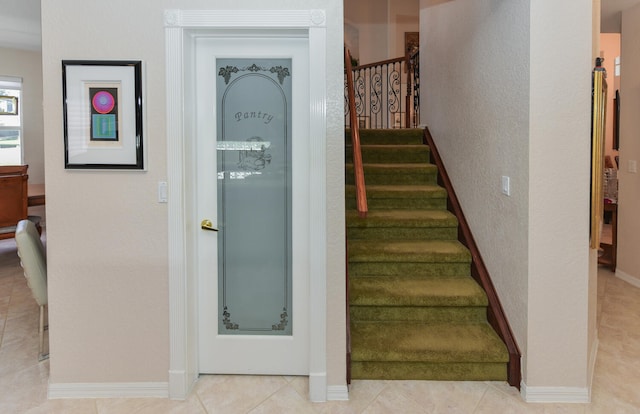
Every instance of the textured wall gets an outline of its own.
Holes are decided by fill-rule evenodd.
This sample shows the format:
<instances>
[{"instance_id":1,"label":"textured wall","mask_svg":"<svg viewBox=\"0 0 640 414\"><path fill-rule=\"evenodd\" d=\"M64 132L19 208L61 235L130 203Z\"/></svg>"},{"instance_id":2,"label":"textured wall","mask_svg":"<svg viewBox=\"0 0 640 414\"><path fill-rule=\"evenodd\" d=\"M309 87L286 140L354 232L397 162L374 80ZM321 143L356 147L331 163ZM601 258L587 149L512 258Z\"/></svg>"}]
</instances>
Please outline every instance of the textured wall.
<instances>
[{"instance_id":1,"label":"textured wall","mask_svg":"<svg viewBox=\"0 0 640 414\"><path fill-rule=\"evenodd\" d=\"M91 2L61 1L42 3L45 126L47 133L45 151L47 181L49 280L51 327L51 383L144 382L163 382L168 380L169 340L169 305L167 257L167 205L157 203L157 182L166 180L167 168L165 117L165 64L163 10L177 8L194 9L229 8L281 9L326 8L329 23L327 44L328 124L327 160L328 222L327 264L328 274L328 385L343 385L345 372L344 255L344 157L342 39L342 2L337 0L272 0L243 0L228 2L162 0ZM148 160L146 172L64 171L62 126L61 59L139 59L145 62L146 134ZM103 26L90 16L100 16L102 21L114 23L106 37Z\"/></svg>"},{"instance_id":2,"label":"textured wall","mask_svg":"<svg viewBox=\"0 0 640 414\"><path fill-rule=\"evenodd\" d=\"M624 277L629 277L640 286L640 256L637 251L640 244L640 216L637 209L640 204L640 174L628 172L628 162L634 160L640 164L640 142L638 138L640 129L640 119L637 114L640 113L640 97L638 93L640 86L640 55L638 51L638 43L640 39L640 5L624 12L622 16L621 55L621 104L620 147L619 193L618 254L617 273Z\"/></svg>"},{"instance_id":3,"label":"textured wall","mask_svg":"<svg viewBox=\"0 0 640 414\"><path fill-rule=\"evenodd\" d=\"M462 1L458 0L422 9L421 14L421 82L421 100L422 120L430 129L437 144L504 306L522 351L526 355L527 339L528 256L529 146L529 15L528 1ZM501 194L502 175L511 177L511 197Z\"/></svg>"},{"instance_id":4,"label":"textured wall","mask_svg":"<svg viewBox=\"0 0 640 414\"><path fill-rule=\"evenodd\" d=\"M432 131L523 353L524 383L534 387L585 387L587 383L588 309L591 303L589 284L588 215L589 191L589 148L587 139L590 129L591 5L575 0L565 2L541 1L458 0L430 6L431 1L423 0L421 4L421 50L421 98L422 119ZM511 178L511 197L501 194L500 182L503 175Z\"/></svg>"},{"instance_id":5,"label":"textured wall","mask_svg":"<svg viewBox=\"0 0 640 414\"><path fill-rule=\"evenodd\" d=\"M531 2L531 77L530 118L529 293L529 346L527 384L531 386L559 386L586 387L588 383L588 341L590 327L589 309L595 302L589 274L590 263L588 241L589 209L589 183L590 147L586 138L590 136L592 45L592 4L579 0L560 2L549 0ZM549 68L550 61L557 69L552 77ZM572 25L564 24L570 17Z\"/></svg>"}]
</instances>

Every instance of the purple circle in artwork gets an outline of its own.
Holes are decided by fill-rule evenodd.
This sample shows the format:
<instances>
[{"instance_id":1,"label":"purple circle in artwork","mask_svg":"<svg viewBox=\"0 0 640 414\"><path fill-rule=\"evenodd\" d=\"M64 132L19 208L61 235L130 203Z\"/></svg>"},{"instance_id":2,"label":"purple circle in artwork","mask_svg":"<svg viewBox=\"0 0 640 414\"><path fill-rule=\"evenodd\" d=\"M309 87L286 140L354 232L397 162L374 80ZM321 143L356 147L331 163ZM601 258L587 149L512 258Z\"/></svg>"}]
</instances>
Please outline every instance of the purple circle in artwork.
<instances>
[{"instance_id":1,"label":"purple circle in artwork","mask_svg":"<svg viewBox=\"0 0 640 414\"><path fill-rule=\"evenodd\" d=\"M106 91L98 91L94 96L92 100L92 104L94 108L98 113L105 114L110 112L114 108L115 104L115 100L112 94Z\"/></svg>"}]
</instances>

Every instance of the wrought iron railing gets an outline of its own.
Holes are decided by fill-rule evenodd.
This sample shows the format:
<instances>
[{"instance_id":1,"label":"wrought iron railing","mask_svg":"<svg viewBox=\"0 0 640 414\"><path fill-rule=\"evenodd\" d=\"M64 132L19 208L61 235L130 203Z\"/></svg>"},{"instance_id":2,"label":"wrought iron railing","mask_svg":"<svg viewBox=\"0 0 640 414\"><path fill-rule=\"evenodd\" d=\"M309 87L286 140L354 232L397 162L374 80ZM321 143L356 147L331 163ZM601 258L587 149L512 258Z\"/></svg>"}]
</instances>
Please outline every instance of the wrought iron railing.
<instances>
[{"instance_id":1,"label":"wrought iron railing","mask_svg":"<svg viewBox=\"0 0 640 414\"><path fill-rule=\"evenodd\" d=\"M405 128L416 127L420 124L419 119L419 54L415 53L404 57L353 67L352 71L354 80L355 108L357 121L360 128ZM345 123L347 127L351 126L349 105L346 104L348 97L348 92L345 75Z\"/></svg>"}]
</instances>

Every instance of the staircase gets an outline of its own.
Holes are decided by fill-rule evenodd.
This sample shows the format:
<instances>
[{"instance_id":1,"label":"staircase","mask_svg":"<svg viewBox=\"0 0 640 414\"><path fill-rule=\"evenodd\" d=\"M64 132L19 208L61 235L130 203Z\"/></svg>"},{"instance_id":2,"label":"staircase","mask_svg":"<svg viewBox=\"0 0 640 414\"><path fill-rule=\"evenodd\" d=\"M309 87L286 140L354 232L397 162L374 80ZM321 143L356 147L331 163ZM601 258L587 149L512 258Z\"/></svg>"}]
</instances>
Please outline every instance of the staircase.
<instances>
[{"instance_id":1,"label":"staircase","mask_svg":"<svg viewBox=\"0 0 640 414\"><path fill-rule=\"evenodd\" d=\"M353 165L346 163L346 206L351 352L351 379L472 380L507 380L507 366L509 354L505 345L487 321L487 295L470 275L471 253L458 240L458 220L447 209L447 192L437 184L437 168L429 162L429 148L422 143L422 130L412 129L360 130L360 135L369 209L367 218L360 218L355 208L355 189L353 185ZM351 147L347 146L347 163L351 160Z\"/></svg>"}]
</instances>

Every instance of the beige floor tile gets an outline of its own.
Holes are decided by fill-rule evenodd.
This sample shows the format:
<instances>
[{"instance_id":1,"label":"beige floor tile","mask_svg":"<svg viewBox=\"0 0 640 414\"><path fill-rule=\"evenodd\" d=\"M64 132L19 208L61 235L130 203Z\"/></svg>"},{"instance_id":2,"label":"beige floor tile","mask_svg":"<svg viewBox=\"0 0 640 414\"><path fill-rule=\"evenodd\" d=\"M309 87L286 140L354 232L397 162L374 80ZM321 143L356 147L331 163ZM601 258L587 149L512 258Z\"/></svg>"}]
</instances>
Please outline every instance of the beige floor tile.
<instances>
[{"instance_id":1,"label":"beige floor tile","mask_svg":"<svg viewBox=\"0 0 640 414\"><path fill-rule=\"evenodd\" d=\"M195 390L208 413L245 414L258 406L283 387L288 386L288 382L281 376L238 376L216 375L203 375L199 380Z\"/></svg>"},{"instance_id":2,"label":"beige floor tile","mask_svg":"<svg viewBox=\"0 0 640 414\"><path fill-rule=\"evenodd\" d=\"M483 397L476 408L472 413L477 414L494 414L498 413L502 414L531 413L541 413L540 406L533 404L527 404L520 398L516 398L493 387L488 387Z\"/></svg>"},{"instance_id":3,"label":"beige floor tile","mask_svg":"<svg viewBox=\"0 0 640 414\"><path fill-rule=\"evenodd\" d=\"M48 364L45 363L36 365L14 372L10 372L0 371L0 390L2 396L0 400L0 412L4 414L7 413L17 413L21 414L32 408L36 407L46 401L47 395Z\"/></svg>"},{"instance_id":4,"label":"beige floor tile","mask_svg":"<svg viewBox=\"0 0 640 414\"><path fill-rule=\"evenodd\" d=\"M365 414L382 414L398 412L399 413L411 414L428 412L419 404L412 399L398 392L391 386L392 382L390 382L376 398L363 412Z\"/></svg>"},{"instance_id":5,"label":"beige floor tile","mask_svg":"<svg viewBox=\"0 0 640 414\"><path fill-rule=\"evenodd\" d=\"M97 414L96 401L92 399L75 399L71 400L47 400L42 404L27 411L25 414Z\"/></svg>"},{"instance_id":6,"label":"beige floor tile","mask_svg":"<svg viewBox=\"0 0 640 414\"><path fill-rule=\"evenodd\" d=\"M248 412L250 414L316 414L313 404L306 398L301 397L295 389L289 385L287 385L279 390L264 402Z\"/></svg>"},{"instance_id":7,"label":"beige floor tile","mask_svg":"<svg viewBox=\"0 0 640 414\"><path fill-rule=\"evenodd\" d=\"M389 383L387 389L400 394L414 401L425 410L425 412L437 414L459 414L472 413L485 393L487 388L487 384L483 382L421 381L398 381Z\"/></svg>"},{"instance_id":8,"label":"beige floor tile","mask_svg":"<svg viewBox=\"0 0 640 414\"><path fill-rule=\"evenodd\" d=\"M97 409L97 414L123 414L121 413L133 414L207 414L199 399L194 394L184 401L176 401L163 398L134 398L122 399L118 398L112 399L100 399L95 401Z\"/></svg>"}]
</instances>

